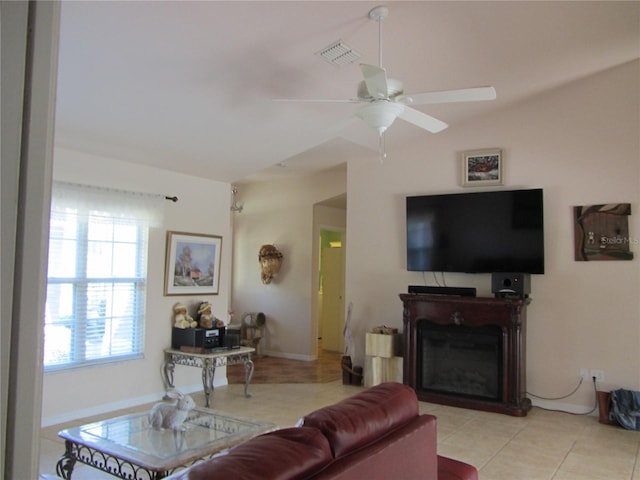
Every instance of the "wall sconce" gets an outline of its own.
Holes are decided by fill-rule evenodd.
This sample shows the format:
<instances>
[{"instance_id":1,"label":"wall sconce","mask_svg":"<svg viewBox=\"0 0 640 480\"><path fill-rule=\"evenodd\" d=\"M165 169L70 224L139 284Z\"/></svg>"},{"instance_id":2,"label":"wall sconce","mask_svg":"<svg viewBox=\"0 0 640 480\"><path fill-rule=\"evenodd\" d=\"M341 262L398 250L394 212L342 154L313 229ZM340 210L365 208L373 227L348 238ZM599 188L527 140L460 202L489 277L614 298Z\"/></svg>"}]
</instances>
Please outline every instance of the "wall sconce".
<instances>
[{"instance_id":1,"label":"wall sconce","mask_svg":"<svg viewBox=\"0 0 640 480\"><path fill-rule=\"evenodd\" d=\"M243 204L241 204L237 203L237 196L238 190L235 186L232 188L233 202L230 208L230 210L233 212L241 213L243 209Z\"/></svg>"}]
</instances>

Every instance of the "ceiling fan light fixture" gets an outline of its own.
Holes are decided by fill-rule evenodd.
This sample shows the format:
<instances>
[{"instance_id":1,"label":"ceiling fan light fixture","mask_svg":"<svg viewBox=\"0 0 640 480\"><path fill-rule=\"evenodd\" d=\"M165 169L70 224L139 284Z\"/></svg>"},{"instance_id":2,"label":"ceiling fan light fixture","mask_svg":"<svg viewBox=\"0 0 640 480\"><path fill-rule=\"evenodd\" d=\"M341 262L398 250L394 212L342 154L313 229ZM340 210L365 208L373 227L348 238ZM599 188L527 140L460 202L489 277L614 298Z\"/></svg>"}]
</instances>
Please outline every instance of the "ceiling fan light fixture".
<instances>
[{"instance_id":1,"label":"ceiling fan light fixture","mask_svg":"<svg viewBox=\"0 0 640 480\"><path fill-rule=\"evenodd\" d=\"M355 115L360 118L369 126L376 130L380 136L384 133L387 129L404 110L404 106L401 104L385 101L380 101L367 104L359 109L358 110Z\"/></svg>"}]
</instances>

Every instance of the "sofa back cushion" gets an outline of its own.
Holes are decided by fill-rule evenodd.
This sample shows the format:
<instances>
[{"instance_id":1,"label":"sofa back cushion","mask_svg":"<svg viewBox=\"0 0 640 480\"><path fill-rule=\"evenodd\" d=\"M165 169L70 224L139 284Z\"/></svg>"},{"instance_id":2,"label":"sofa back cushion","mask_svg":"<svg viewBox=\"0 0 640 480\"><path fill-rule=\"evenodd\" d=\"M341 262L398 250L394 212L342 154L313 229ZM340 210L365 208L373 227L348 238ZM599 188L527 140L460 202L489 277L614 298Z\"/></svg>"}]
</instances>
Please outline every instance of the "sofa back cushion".
<instances>
[{"instance_id":1,"label":"sofa back cushion","mask_svg":"<svg viewBox=\"0 0 640 480\"><path fill-rule=\"evenodd\" d=\"M394 430L378 440L335 460L313 477L313 480L434 480L441 480L438 474L437 449L436 420L434 416L425 414L417 417L405 425Z\"/></svg>"},{"instance_id":2,"label":"sofa back cushion","mask_svg":"<svg viewBox=\"0 0 640 480\"><path fill-rule=\"evenodd\" d=\"M418 401L414 390L407 386L396 382L388 382L372 387L333 405L315 411L305 416L299 421L297 425L317 428L328 438L334 457L338 458L374 441L416 418L419 414Z\"/></svg>"},{"instance_id":3,"label":"sofa back cushion","mask_svg":"<svg viewBox=\"0 0 640 480\"><path fill-rule=\"evenodd\" d=\"M327 439L318 430L309 428L285 428L256 437L233 448L227 452L195 465L172 479L189 480L229 480L233 479L252 480L301 480L307 478L330 463L333 459Z\"/></svg>"}]
</instances>

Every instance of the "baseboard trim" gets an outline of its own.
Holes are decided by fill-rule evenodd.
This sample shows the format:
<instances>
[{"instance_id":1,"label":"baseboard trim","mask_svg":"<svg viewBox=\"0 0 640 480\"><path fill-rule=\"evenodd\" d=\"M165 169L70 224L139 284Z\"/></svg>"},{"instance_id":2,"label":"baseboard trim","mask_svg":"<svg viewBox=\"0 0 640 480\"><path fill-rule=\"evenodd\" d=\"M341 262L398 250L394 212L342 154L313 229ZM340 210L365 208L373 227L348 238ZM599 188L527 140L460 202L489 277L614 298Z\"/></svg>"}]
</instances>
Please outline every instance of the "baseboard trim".
<instances>
[{"instance_id":1,"label":"baseboard trim","mask_svg":"<svg viewBox=\"0 0 640 480\"><path fill-rule=\"evenodd\" d=\"M125 400L103 404L97 406L42 418L41 425L43 428L93 416L150 403L158 402L164 394L164 391L138 397L130 398ZM531 400L533 406L551 410L566 411L574 414L585 415L598 416L598 410L588 413L592 409L582 405L570 404L533 398ZM290 354L279 352L265 352L265 355L276 357L296 360L311 361L318 358L306 355ZM189 386L183 386L179 389L185 393L197 393L202 392L202 384L194 384ZM227 385L228 383L226 375L224 379L219 379L214 381L214 388Z\"/></svg>"},{"instance_id":2,"label":"baseboard trim","mask_svg":"<svg viewBox=\"0 0 640 480\"><path fill-rule=\"evenodd\" d=\"M76 420L134 407L145 404L158 402L163 396L165 392L161 391L156 393L127 399L120 401L112 402L70 412L41 418L41 426L42 428L65 423ZM178 389L182 392L190 394L202 392L203 388L202 383L186 386L182 386ZM228 385L227 376L223 379L218 379L214 380L214 388L222 386Z\"/></svg>"},{"instance_id":3,"label":"baseboard trim","mask_svg":"<svg viewBox=\"0 0 640 480\"><path fill-rule=\"evenodd\" d=\"M263 355L268 356L294 360L309 361L317 360L317 355L305 355L288 353L275 351L262 351Z\"/></svg>"}]
</instances>

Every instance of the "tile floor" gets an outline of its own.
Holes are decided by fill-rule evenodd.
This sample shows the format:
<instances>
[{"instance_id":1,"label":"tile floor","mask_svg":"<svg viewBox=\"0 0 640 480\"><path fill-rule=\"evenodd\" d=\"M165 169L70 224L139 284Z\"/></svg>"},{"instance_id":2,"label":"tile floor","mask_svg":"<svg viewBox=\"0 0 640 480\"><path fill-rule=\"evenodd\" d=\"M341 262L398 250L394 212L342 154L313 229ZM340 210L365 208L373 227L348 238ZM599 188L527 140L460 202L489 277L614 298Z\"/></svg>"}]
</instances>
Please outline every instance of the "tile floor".
<instances>
[{"instance_id":1,"label":"tile floor","mask_svg":"<svg viewBox=\"0 0 640 480\"><path fill-rule=\"evenodd\" d=\"M438 416L438 453L473 464L480 470L480 480L640 480L640 466L638 462L640 443L640 433L627 431L619 427L599 424L595 416L577 416L543 410L535 408L523 418L425 403L421 402L420 411ZM363 388L343 385L341 379L335 379L327 382L313 383L257 383L250 386L251 398L244 398L242 384L233 384L216 388L213 397L213 408L236 414L274 422L281 426L291 426L304 414L358 392ZM55 465L64 448L63 442L56 435L60 429L99 419L96 417L42 429L40 471L44 474L55 474ZM95 480L115 478L78 463L73 476L73 480ZM138 411L147 411L149 404L125 411L113 412L105 417ZM194 398L199 405L204 404L204 394L194 394Z\"/></svg>"},{"instance_id":2,"label":"tile floor","mask_svg":"<svg viewBox=\"0 0 640 480\"><path fill-rule=\"evenodd\" d=\"M254 372L251 383L256 384L269 383L273 384L294 383L326 383L342 378L341 362L342 354L337 352L321 351L317 361L299 361L282 358L265 356L254 358ZM244 366L240 364L227 367L227 378L229 384L244 383Z\"/></svg>"}]
</instances>

